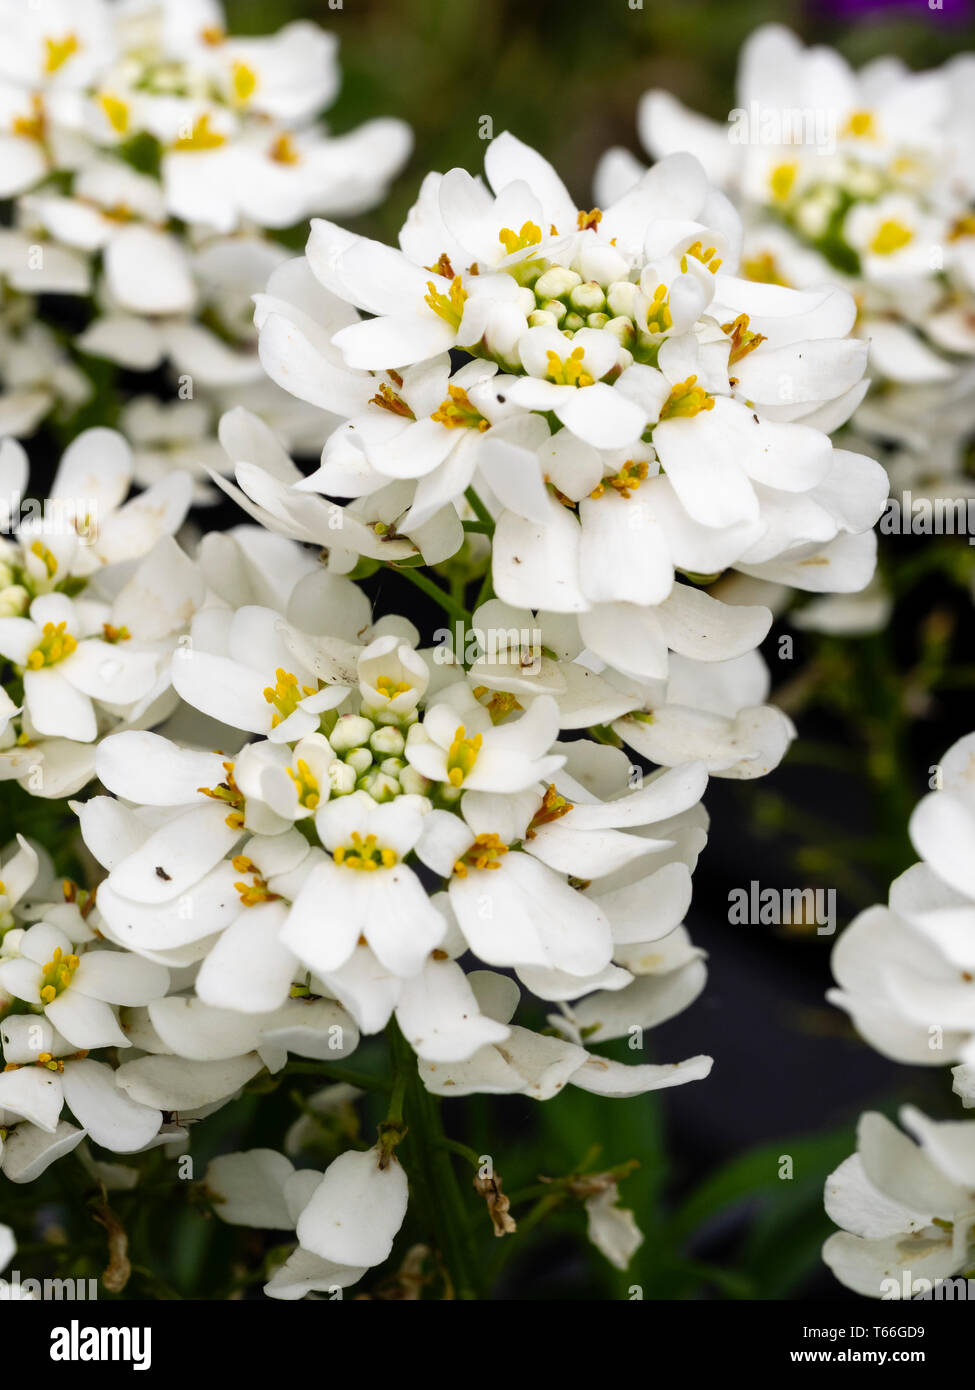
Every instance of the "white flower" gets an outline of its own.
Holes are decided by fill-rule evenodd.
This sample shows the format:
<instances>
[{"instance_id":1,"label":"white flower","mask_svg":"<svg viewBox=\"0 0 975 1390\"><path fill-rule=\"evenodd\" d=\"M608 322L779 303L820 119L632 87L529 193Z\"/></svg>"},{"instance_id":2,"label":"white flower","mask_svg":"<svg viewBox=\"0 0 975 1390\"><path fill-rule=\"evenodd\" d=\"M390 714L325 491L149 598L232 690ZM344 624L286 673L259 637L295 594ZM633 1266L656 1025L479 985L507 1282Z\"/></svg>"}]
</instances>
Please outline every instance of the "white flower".
<instances>
[{"instance_id":1,"label":"white flower","mask_svg":"<svg viewBox=\"0 0 975 1390\"><path fill-rule=\"evenodd\" d=\"M619 1205L619 1191L616 1183L609 1183L585 1199L584 1203L588 1220L588 1237L592 1242L617 1269L625 1270L644 1238L637 1225L634 1212Z\"/></svg>"},{"instance_id":2,"label":"white flower","mask_svg":"<svg viewBox=\"0 0 975 1390\"><path fill-rule=\"evenodd\" d=\"M908 1297L933 1290L941 1281L967 1269L971 1263L971 1231L975 1202L975 1122L933 1122L913 1107L902 1107L900 1120L917 1142L910 1140L881 1114L869 1112L860 1118L857 1151L827 1179L825 1198L827 1213L843 1230L827 1239L822 1256L841 1283L868 1297Z\"/></svg>"},{"instance_id":3,"label":"white flower","mask_svg":"<svg viewBox=\"0 0 975 1390\"><path fill-rule=\"evenodd\" d=\"M404 753L411 766L431 781L466 790L499 793L517 793L550 776L562 763L562 759L547 753L558 732L558 711L553 699L541 695L520 718L495 727L488 712L479 704L466 684L458 684L441 693L442 703L436 702L426 709L422 723L411 726Z\"/></svg>"},{"instance_id":4,"label":"white flower","mask_svg":"<svg viewBox=\"0 0 975 1390\"><path fill-rule=\"evenodd\" d=\"M368 1267L382 1263L390 1254L394 1238L406 1214L408 1195L407 1176L394 1155L378 1146L363 1152L347 1151L330 1164L297 1221L297 1234L301 1246L324 1259L343 1266Z\"/></svg>"}]
</instances>

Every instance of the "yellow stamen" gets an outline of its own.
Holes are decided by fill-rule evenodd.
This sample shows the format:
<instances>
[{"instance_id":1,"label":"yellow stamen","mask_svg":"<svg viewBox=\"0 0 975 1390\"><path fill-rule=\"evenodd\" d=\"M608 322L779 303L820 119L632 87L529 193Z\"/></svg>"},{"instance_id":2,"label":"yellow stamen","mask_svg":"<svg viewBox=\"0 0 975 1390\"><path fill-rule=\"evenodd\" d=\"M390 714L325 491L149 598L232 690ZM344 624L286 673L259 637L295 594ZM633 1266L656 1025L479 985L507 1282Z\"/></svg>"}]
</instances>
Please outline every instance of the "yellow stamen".
<instances>
[{"instance_id":1,"label":"yellow stamen","mask_svg":"<svg viewBox=\"0 0 975 1390\"><path fill-rule=\"evenodd\" d=\"M430 271L443 277L449 280L454 280L456 272L455 272L448 254L443 251L434 265L426 267Z\"/></svg>"},{"instance_id":2,"label":"yellow stamen","mask_svg":"<svg viewBox=\"0 0 975 1390\"><path fill-rule=\"evenodd\" d=\"M364 839L359 832L352 832L350 845L337 847L333 852L333 860L338 866L369 872L373 872L381 868L393 868L398 861L399 855L391 848L378 846L376 834L369 834Z\"/></svg>"},{"instance_id":3,"label":"yellow stamen","mask_svg":"<svg viewBox=\"0 0 975 1390\"><path fill-rule=\"evenodd\" d=\"M299 687L297 676L278 667L275 672L276 682L274 686L266 687L263 692L265 700L274 706L277 712L272 718L272 727L276 727L295 711L301 699L316 693L316 687L305 686Z\"/></svg>"},{"instance_id":4,"label":"yellow stamen","mask_svg":"<svg viewBox=\"0 0 975 1390\"><path fill-rule=\"evenodd\" d=\"M425 297L425 302L442 319L455 329L459 327L467 298L459 276L454 276L448 293L439 292L433 282L427 282L428 293Z\"/></svg>"},{"instance_id":5,"label":"yellow stamen","mask_svg":"<svg viewBox=\"0 0 975 1390\"><path fill-rule=\"evenodd\" d=\"M381 674L374 682L374 688L391 702L401 694L406 693L413 689L411 683L402 681L394 684L392 678Z\"/></svg>"},{"instance_id":6,"label":"yellow stamen","mask_svg":"<svg viewBox=\"0 0 975 1390\"><path fill-rule=\"evenodd\" d=\"M46 74L51 75L60 69L81 48L75 33L69 33L60 39L44 38L45 52L44 70Z\"/></svg>"},{"instance_id":7,"label":"yellow stamen","mask_svg":"<svg viewBox=\"0 0 975 1390\"><path fill-rule=\"evenodd\" d=\"M298 165L301 161L301 156L290 134L286 132L278 136L272 145L270 151L270 157L273 161L287 165Z\"/></svg>"},{"instance_id":8,"label":"yellow stamen","mask_svg":"<svg viewBox=\"0 0 975 1390\"><path fill-rule=\"evenodd\" d=\"M416 419L414 412L398 393L385 383L381 383L376 394L370 399L370 403L399 416L412 420Z\"/></svg>"},{"instance_id":9,"label":"yellow stamen","mask_svg":"<svg viewBox=\"0 0 975 1390\"><path fill-rule=\"evenodd\" d=\"M131 634L126 626L116 627L107 622L103 624L104 641L114 644L130 640Z\"/></svg>"},{"instance_id":10,"label":"yellow stamen","mask_svg":"<svg viewBox=\"0 0 975 1390\"><path fill-rule=\"evenodd\" d=\"M581 210L578 211L577 220L577 229L581 231L588 229L594 229L598 226L602 219L603 214L600 208L594 208L588 212Z\"/></svg>"},{"instance_id":11,"label":"yellow stamen","mask_svg":"<svg viewBox=\"0 0 975 1390\"><path fill-rule=\"evenodd\" d=\"M666 285L658 284L648 309L646 329L648 333L653 334L663 333L672 327L673 321L669 306L669 297Z\"/></svg>"},{"instance_id":12,"label":"yellow stamen","mask_svg":"<svg viewBox=\"0 0 975 1390\"><path fill-rule=\"evenodd\" d=\"M258 81L256 72L248 65L238 60L233 63L232 76L232 83L234 100L240 104L246 103L257 89Z\"/></svg>"},{"instance_id":13,"label":"yellow stamen","mask_svg":"<svg viewBox=\"0 0 975 1390\"><path fill-rule=\"evenodd\" d=\"M213 788L199 787L195 790L212 799L226 803L232 810L225 818L225 822L230 829L243 829L245 819L244 812L245 799L235 781L233 773L234 761L225 761L222 765L226 774L226 779Z\"/></svg>"},{"instance_id":14,"label":"yellow stamen","mask_svg":"<svg viewBox=\"0 0 975 1390\"><path fill-rule=\"evenodd\" d=\"M510 255L529 246L539 244L541 240L541 230L538 225L530 221L526 221L518 233L508 228L502 229L498 235L498 239L504 247L507 254Z\"/></svg>"},{"instance_id":15,"label":"yellow stamen","mask_svg":"<svg viewBox=\"0 0 975 1390\"><path fill-rule=\"evenodd\" d=\"M648 476L648 465L646 461L627 460L616 474L603 478L589 496L595 500L604 495L607 488L613 488L622 498L629 500L632 491L636 490Z\"/></svg>"},{"instance_id":16,"label":"yellow stamen","mask_svg":"<svg viewBox=\"0 0 975 1390\"><path fill-rule=\"evenodd\" d=\"M294 783L298 796L299 804L308 809L313 810L317 808L320 802L320 789L318 781L314 776L305 760L298 759L296 769L287 768L289 775Z\"/></svg>"},{"instance_id":17,"label":"yellow stamen","mask_svg":"<svg viewBox=\"0 0 975 1390\"><path fill-rule=\"evenodd\" d=\"M465 726L461 724L455 731L454 739L448 751L447 766L448 780L452 786L460 786L472 770L483 743L483 735L479 733L467 738Z\"/></svg>"},{"instance_id":18,"label":"yellow stamen","mask_svg":"<svg viewBox=\"0 0 975 1390\"><path fill-rule=\"evenodd\" d=\"M57 560L49 548L39 540L35 540L30 547L31 553L44 565L49 578L53 578L58 568Z\"/></svg>"},{"instance_id":19,"label":"yellow stamen","mask_svg":"<svg viewBox=\"0 0 975 1390\"><path fill-rule=\"evenodd\" d=\"M729 355L729 365L736 363L766 340L766 336L749 330L749 316L742 312L731 322L722 325L722 331L731 337L731 349Z\"/></svg>"},{"instance_id":20,"label":"yellow stamen","mask_svg":"<svg viewBox=\"0 0 975 1390\"><path fill-rule=\"evenodd\" d=\"M121 98L109 93L102 93L97 99L112 129L119 135L124 135L128 132L130 116L128 105Z\"/></svg>"},{"instance_id":21,"label":"yellow stamen","mask_svg":"<svg viewBox=\"0 0 975 1390\"><path fill-rule=\"evenodd\" d=\"M716 274L722 263L722 259L716 255L716 247L704 248L702 241L698 241L689 246L681 259L681 269L684 274L687 270L687 255L696 259L709 269L712 274Z\"/></svg>"},{"instance_id":22,"label":"yellow stamen","mask_svg":"<svg viewBox=\"0 0 975 1390\"><path fill-rule=\"evenodd\" d=\"M44 624L42 638L37 647L32 650L28 656L26 666L30 670L37 670L54 665L71 655L77 649L77 641L66 629L66 622L62 621L56 625L50 622Z\"/></svg>"},{"instance_id":23,"label":"yellow stamen","mask_svg":"<svg viewBox=\"0 0 975 1390\"><path fill-rule=\"evenodd\" d=\"M448 398L444 400L430 418L448 429L461 428L472 428L483 432L489 428L489 421L479 413L470 401L465 390L451 383L448 387Z\"/></svg>"},{"instance_id":24,"label":"yellow stamen","mask_svg":"<svg viewBox=\"0 0 975 1390\"><path fill-rule=\"evenodd\" d=\"M46 130L46 119L42 99L37 93L31 96L31 116L15 116L12 122L12 130L13 134L40 141L45 138Z\"/></svg>"},{"instance_id":25,"label":"yellow stamen","mask_svg":"<svg viewBox=\"0 0 975 1390\"><path fill-rule=\"evenodd\" d=\"M877 255L890 255L901 249L912 241L914 237L913 230L897 219L890 218L884 221L879 227L870 243L870 250Z\"/></svg>"},{"instance_id":26,"label":"yellow stamen","mask_svg":"<svg viewBox=\"0 0 975 1390\"><path fill-rule=\"evenodd\" d=\"M766 251L747 259L742 262L742 271L743 277L757 283L775 284L785 287L791 287L789 282L782 273L773 255Z\"/></svg>"},{"instance_id":27,"label":"yellow stamen","mask_svg":"<svg viewBox=\"0 0 975 1390\"><path fill-rule=\"evenodd\" d=\"M677 384L672 388L670 396L664 404L660 414L661 420L679 417L692 417L705 410L711 410L714 405L714 397L709 395L704 389L696 385L697 379L696 375L692 375L683 382Z\"/></svg>"},{"instance_id":28,"label":"yellow stamen","mask_svg":"<svg viewBox=\"0 0 975 1390\"><path fill-rule=\"evenodd\" d=\"M540 808L531 819L525 834L526 841L534 838L539 828L545 824L549 824L567 815L573 808L573 804L557 792L553 784L549 784L546 788Z\"/></svg>"},{"instance_id":29,"label":"yellow stamen","mask_svg":"<svg viewBox=\"0 0 975 1390\"><path fill-rule=\"evenodd\" d=\"M567 358L562 361L554 350L547 351L548 370L546 374L548 379L556 384L560 384L584 387L594 384L594 379L584 366L584 350L581 346L574 349Z\"/></svg>"},{"instance_id":30,"label":"yellow stamen","mask_svg":"<svg viewBox=\"0 0 975 1390\"><path fill-rule=\"evenodd\" d=\"M851 113L841 131L841 136L864 139L876 139L878 134L873 113L868 110L861 109Z\"/></svg>"},{"instance_id":31,"label":"yellow stamen","mask_svg":"<svg viewBox=\"0 0 975 1390\"><path fill-rule=\"evenodd\" d=\"M769 177L769 184L771 193L774 199L781 202L788 198L794 186L798 173L798 163L791 162L777 165L771 171Z\"/></svg>"},{"instance_id":32,"label":"yellow stamen","mask_svg":"<svg viewBox=\"0 0 975 1390\"><path fill-rule=\"evenodd\" d=\"M509 846L503 842L497 834L492 832L478 834L469 849L454 863L453 872L458 878L465 878L470 868L481 870L496 870L501 867L500 859L509 852Z\"/></svg>"},{"instance_id":33,"label":"yellow stamen","mask_svg":"<svg viewBox=\"0 0 975 1390\"><path fill-rule=\"evenodd\" d=\"M61 948L55 948L51 960L44 965L42 972L42 984L39 992L43 1004L50 1004L67 988L80 963L79 958L75 955L63 956Z\"/></svg>"},{"instance_id":34,"label":"yellow stamen","mask_svg":"<svg viewBox=\"0 0 975 1390\"><path fill-rule=\"evenodd\" d=\"M173 150L182 152L211 150L220 147L226 143L226 136L210 128L210 113L204 112L195 120L190 135L180 137L171 145Z\"/></svg>"}]
</instances>

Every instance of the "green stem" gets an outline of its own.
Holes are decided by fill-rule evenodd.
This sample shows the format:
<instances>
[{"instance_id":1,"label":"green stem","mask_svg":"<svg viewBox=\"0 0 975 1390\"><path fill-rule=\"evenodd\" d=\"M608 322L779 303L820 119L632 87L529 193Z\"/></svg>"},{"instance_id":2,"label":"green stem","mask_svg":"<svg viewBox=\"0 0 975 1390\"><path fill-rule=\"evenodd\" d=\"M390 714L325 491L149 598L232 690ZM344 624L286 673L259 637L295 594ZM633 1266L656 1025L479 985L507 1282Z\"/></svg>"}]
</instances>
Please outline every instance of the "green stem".
<instances>
[{"instance_id":1,"label":"green stem","mask_svg":"<svg viewBox=\"0 0 975 1390\"><path fill-rule=\"evenodd\" d=\"M390 1022L387 1031L397 1079L402 1077L405 1083L404 1112L408 1130L403 1146L403 1159L420 1212L432 1230L435 1244L447 1269L456 1299L475 1300L482 1296L481 1273L469 1244L469 1221L442 1127L439 1101L426 1090L418 1073L415 1055L394 1021Z\"/></svg>"},{"instance_id":2,"label":"green stem","mask_svg":"<svg viewBox=\"0 0 975 1390\"><path fill-rule=\"evenodd\" d=\"M495 521L473 487L468 487L465 492L465 496L477 518L489 535L493 534L495 527Z\"/></svg>"},{"instance_id":3,"label":"green stem","mask_svg":"<svg viewBox=\"0 0 975 1390\"><path fill-rule=\"evenodd\" d=\"M466 624L470 622L470 614L462 605L456 602L438 585L414 567L399 567L393 566L394 572L405 577L441 607L451 616Z\"/></svg>"}]
</instances>

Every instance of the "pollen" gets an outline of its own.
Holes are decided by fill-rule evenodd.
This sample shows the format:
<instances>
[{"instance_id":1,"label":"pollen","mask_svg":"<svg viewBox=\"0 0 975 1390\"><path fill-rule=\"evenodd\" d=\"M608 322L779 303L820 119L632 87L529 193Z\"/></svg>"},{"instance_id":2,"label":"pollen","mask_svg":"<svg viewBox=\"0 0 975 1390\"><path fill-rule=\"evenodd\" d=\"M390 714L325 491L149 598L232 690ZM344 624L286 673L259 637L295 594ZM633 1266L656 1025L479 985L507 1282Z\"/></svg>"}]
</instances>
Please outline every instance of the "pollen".
<instances>
[{"instance_id":1,"label":"pollen","mask_svg":"<svg viewBox=\"0 0 975 1390\"><path fill-rule=\"evenodd\" d=\"M482 432L489 428L489 422L472 404L463 388L450 384L448 388L448 398L444 400L430 418L448 429L463 428L477 429Z\"/></svg>"},{"instance_id":2,"label":"pollen","mask_svg":"<svg viewBox=\"0 0 975 1390\"><path fill-rule=\"evenodd\" d=\"M27 669L34 671L53 666L71 655L77 649L77 642L73 635L66 631L66 621L55 624L49 622L44 624L41 640L28 656L26 664Z\"/></svg>"},{"instance_id":3,"label":"pollen","mask_svg":"<svg viewBox=\"0 0 975 1390\"><path fill-rule=\"evenodd\" d=\"M226 136L210 128L210 113L204 112L195 120L189 135L180 136L171 146L174 151L185 152L196 152L210 150L223 146L226 142Z\"/></svg>"},{"instance_id":4,"label":"pollen","mask_svg":"<svg viewBox=\"0 0 975 1390\"><path fill-rule=\"evenodd\" d=\"M46 74L50 75L56 72L73 56L81 49L77 36L72 32L59 39L44 38L45 51L44 70Z\"/></svg>"},{"instance_id":5,"label":"pollen","mask_svg":"<svg viewBox=\"0 0 975 1390\"><path fill-rule=\"evenodd\" d=\"M337 847L333 852L333 860L338 866L369 872L373 872L381 868L392 868L399 861L395 849L379 846L376 834L369 834L364 837L358 832L351 832L351 844Z\"/></svg>"},{"instance_id":6,"label":"pollen","mask_svg":"<svg viewBox=\"0 0 975 1390\"><path fill-rule=\"evenodd\" d=\"M41 562L46 570L49 578L53 578L58 568L58 562L51 550L39 540L35 540L30 547L31 554Z\"/></svg>"},{"instance_id":7,"label":"pollen","mask_svg":"<svg viewBox=\"0 0 975 1390\"><path fill-rule=\"evenodd\" d=\"M495 832L478 834L469 848L454 864L453 873L460 878L465 878L470 868L482 870L498 870L501 866L500 861L510 848Z\"/></svg>"},{"instance_id":8,"label":"pollen","mask_svg":"<svg viewBox=\"0 0 975 1390\"><path fill-rule=\"evenodd\" d=\"M275 707L276 712L272 717L272 727L276 727L293 713L302 699L316 693L315 687L299 686L297 677L281 668L275 668L275 685L266 687L263 692L265 700Z\"/></svg>"},{"instance_id":9,"label":"pollen","mask_svg":"<svg viewBox=\"0 0 975 1390\"><path fill-rule=\"evenodd\" d=\"M563 361L553 349L547 352L548 369L546 374L548 379L556 384L584 387L594 384L594 378L586 369L584 363L584 351L582 347L577 347Z\"/></svg>"},{"instance_id":10,"label":"pollen","mask_svg":"<svg viewBox=\"0 0 975 1390\"><path fill-rule=\"evenodd\" d=\"M39 991L41 1000L45 1005L53 1002L68 986L80 963L79 957L72 954L64 956L61 948L56 948L50 961L43 966L42 975L42 983Z\"/></svg>"},{"instance_id":11,"label":"pollen","mask_svg":"<svg viewBox=\"0 0 975 1390\"><path fill-rule=\"evenodd\" d=\"M276 901L280 896L270 890L266 881L252 860L247 855L237 855L230 861L237 872L250 875L253 883L248 884L242 881L235 882L234 886L240 897L243 906L250 907L265 902Z\"/></svg>"},{"instance_id":12,"label":"pollen","mask_svg":"<svg viewBox=\"0 0 975 1390\"><path fill-rule=\"evenodd\" d=\"M308 809L313 810L317 808L320 802L320 789L319 784L305 760L299 758L295 769L287 768L288 773L294 783L297 792L300 805Z\"/></svg>"},{"instance_id":13,"label":"pollen","mask_svg":"<svg viewBox=\"0 0 975 1390\"><path fill-rule=\"evenodd\" d=\"M471 737L467 737L465 725L460 725L455 731L454 739L448 751L447 764L447 779L451 785L457 787L461 786L474 767L483 742L483 735L479 733Z\"/></svg>"},{"instance_id":14,"label":"pollen","mask_svg":"<svg viewBox=\"0 0 975 1390\"><path fill-rule=\"evenodd\" d=\"M692 375L684 381L673 386L671 392L660 413L660 420L680 417L687 418L695 416L702 411L714 409L714 398L696 384L697 380L696 375Z\"/></svg>"},{"instance_id":15,"label":"pollen","mask_svg":"<svg viewBox=\"0 0 975 1390\"><path fill-rule=\"evenodd\" d=\"M375 679L374 687L377 691L391 701L413 689L409 682L402 681L394 683L390 676L382 675Z\"/></svg>"},{"instance_id":16,"label":"pollen","mask_svg":"<svg viewBox=\"0 0 975 1390\"><path fill-rule=\"evenodd\" d=\"M44 139L46 131L46 118L41 97L36 93L31 96L31 114L27 116L15 116L12 122L12 134L40 141Z\"/></svg>"},{"instance_id":17,"label":"pollen","mask_svg":"<svg viewBox=\"0 0 975 1390\"><path fill-rule=\"evenodd\" d=\"M875 254L883 256L890 255L902 249L912 241L914 237L913 230L897 219L886 219L877 230L869 245L869 249Z\"/></svg>"},{"instance_id":18,"label":"pollen","mask_svg":"<svg viewBox=\"0 0 975 1390\"><path fill-rule=\"evenodd\" d=\"M103 635L106 642L113 644L126 641L131 640L131 636L130 632L126 626L116 627L107 622L103 624Z\"/></svg>"},{"instance_id":19,"label":"pollen","mask_svg":"<svg viewBox=\"0 0 975 1390\"><path fill-rule=\"evenodd\" d=\"M447 293L439 292L432 281L427 282L428 293L425 297L425 302L438 316L455 329L459 327L467 298L459 276L454 276Z\"/></svg>"},{"instance_id":20,"label":"pollen","mask_svg":"<svg viewBox=\"0 0 975 1390\"><path fill-rule=\"evenodd\" d=\"M538 245L541 241L542 234L539 226L530 220L524 223L518 233L508 228L501 229L497 237L505 249L506 254L510 255L531 245Z\"/></svg>"}]
</instances>

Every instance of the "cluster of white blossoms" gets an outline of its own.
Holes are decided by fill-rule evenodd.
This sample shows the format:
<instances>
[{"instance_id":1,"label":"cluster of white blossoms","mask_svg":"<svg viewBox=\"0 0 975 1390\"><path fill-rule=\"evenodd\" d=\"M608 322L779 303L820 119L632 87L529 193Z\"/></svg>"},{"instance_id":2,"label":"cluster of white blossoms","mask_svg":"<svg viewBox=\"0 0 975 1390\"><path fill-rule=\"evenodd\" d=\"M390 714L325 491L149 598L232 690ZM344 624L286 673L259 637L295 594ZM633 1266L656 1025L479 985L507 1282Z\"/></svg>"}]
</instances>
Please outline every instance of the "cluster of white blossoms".
<instances>
[{"instance_id":1,"label":"cluster of white blossoms","mask_svg":"<svg viewBox=\"0 0 975 1390\"><path fill-rule=\"evenodd\" d=\"M743 275L759 282L807 288L843 284L857 299L856 335L868 340L872 389L855 413L854 425L865 437L894 448L889 463L892 483L919 492L948 480L954 495L971 491L962 475L966 449L975 431L972 388L975 377L975 177L969 139L975 58L962 53L937 70L916 72L892 57L877 59L856 73L834 49L803 46L789 30L770 24L758 29L742 48L736 107L724 125L704 119L662 90L646 93L639 110L640 139L657 158L676 150L691 150L742 209L746 224ZM623 194L641 172L637 160L619 149L606 157L596 187L608 197Z\"/></svg>"},{"instance_id":2,"label":"cluster of white blossoms","mask_svg":"<svg viewBox=\"0 0 975 1390\"><path fill-rule=\"evenodd\" d=\"M975 880L971 852L975 837L975 733L954 743L935 770L935 788L920 801L910 820L910 838L922 858L891 884L888 906L875 906L861 913L846 929L833 949L832 966L838 987L827 996L847 1012L864 1039L885 1056L911 1065L942 1066L952 1062L953 1089L966 1109L975 1106ZM857 1153L830 1177L826 1190L827 1212L847 1233L832 1236L824 1248L824 1257L840 1280L858 1291L875 1297L911 1297L929 1291L932 1283L968 1271L975 1262L975 1120L935 1122L908 1108L902 1118L920 1144L921 1152L879 1114L861 1118Z\"/></svg>"},{"instance_id":3,"label":"cluster of white blossoms","mask_svg":"<svg viewBox=\"0 0 975 1390\"><path fill-rule=\"evenodd\" d=\"M0 198L14 199L13 226L0 232L0 283L4 288L0 338L0 434L28 435L53 408L68 416L92 391L67 346L138 372L168 364L181 388L176 410L145 401L123 426L140 449L139 482L150 484L176 459L205 481L204 465L220 461L215 443L206 448L216 416L246 393L252 408L263 408L296 443L303 439L303 413L263 377L255 350L250 297L287 254L267 233L302 221L315 211L348 216L375 205L409 154L411 133L400 120L376 119L344 136L331 136L317 118L336 95L339 82L335 39L310 22L292 22L266 38L238 38L228 34L217 0L5 0L0 5ZM37 296L52 293L94 299L95 313L80 335L53 334L38 318ZM179 408L187 398L196 401L195 416Z\"/></svg>"}]
</instances>

